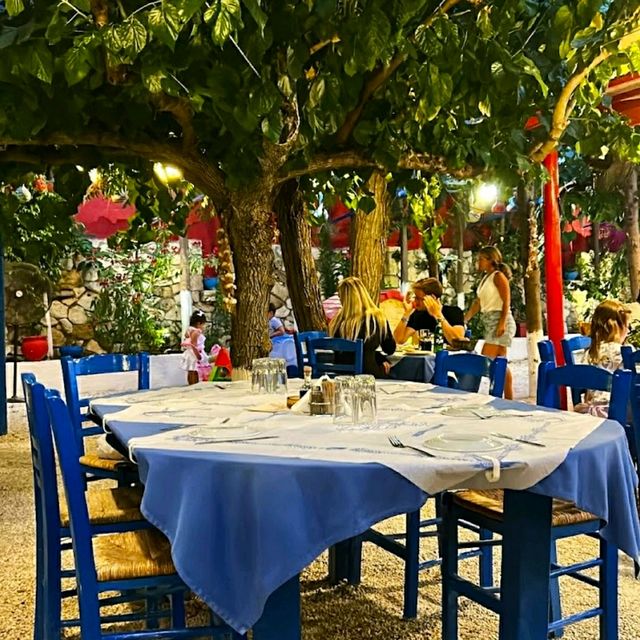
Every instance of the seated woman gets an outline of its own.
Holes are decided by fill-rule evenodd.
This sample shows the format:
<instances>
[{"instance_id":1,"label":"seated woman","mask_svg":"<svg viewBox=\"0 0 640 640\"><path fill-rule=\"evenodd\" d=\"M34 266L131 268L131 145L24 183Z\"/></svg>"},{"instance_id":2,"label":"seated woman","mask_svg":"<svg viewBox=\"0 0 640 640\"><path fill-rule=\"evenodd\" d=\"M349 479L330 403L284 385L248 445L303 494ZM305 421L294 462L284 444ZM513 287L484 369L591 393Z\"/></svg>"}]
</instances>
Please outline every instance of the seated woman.
<instances>
[{"instance_id":1,"label":"seated woman","mask_svg":"<svg viewBox=\"0 0 640 640\"><path fill-rule=\"evenodd\" d=\"M622 367L621 347L626 339L629 328L629 310L620 302L613 300L605 300L596 307L591 320L591 346L584 354L582 363L598 366L612 372ZM576 411L606 418L608 414L610 394L605 391L587 391L584 398L584 402L575 406Z\"/></svg>"},{"instance_id":2,"label":"seated woman","mask_svg":"<svg viewBox=\"0 0 640 640\"><path fill-rule=\"evenodd\" d=\"M281 320L276 317L276 307L274 303L269 303L267 314L269 335L271 339L285 334L285 329L283 324Z\"/></svg>"},{"instance_id":3,"label":"seated woman","mask_svg":"<svg viewBox=\"0 0 640 640\"><path fill-rule=\"evenodd\" d=\"M464 339L464 314L458 307L442 304L440 300L443 292L442 284L435 278L424 278L414 283L406 295L404 302L405 311L394 331L394 339L399 343L403 343L420 330L428 330L432 332L440 325L444 339L450 344L454 339Z\"/></svg>"},{"instance_id":4,"label":"seated woman","mask_svg":"<svg viewBox=\"0 0 640 640\"><path fill-rule=\"evenodd\" d=\"M363 339L363 372L379 378L387 378L391 366L384 355L394 354L396 345L389 326L382 312L374 303L361 280L356 277L347 277L341 281L337 288L342 307L332 320L329 326L329 336L351 340ZM346 363L350 360L343 361L350 355L336 353L336 363Z\"/></svg>"}]
</instances>

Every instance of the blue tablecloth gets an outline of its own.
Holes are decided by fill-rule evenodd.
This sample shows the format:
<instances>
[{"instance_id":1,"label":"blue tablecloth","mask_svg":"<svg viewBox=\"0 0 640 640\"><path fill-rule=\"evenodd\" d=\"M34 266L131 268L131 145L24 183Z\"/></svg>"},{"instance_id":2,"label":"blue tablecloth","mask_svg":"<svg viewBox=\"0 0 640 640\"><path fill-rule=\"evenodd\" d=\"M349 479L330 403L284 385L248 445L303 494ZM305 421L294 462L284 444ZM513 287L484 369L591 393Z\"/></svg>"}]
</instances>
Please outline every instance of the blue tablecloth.
<instances>
[{"instance_id":1,"label":"blue tablecloth","mask_svg":"<svg viewBox=\"0 0 640 640\"><path fill-rule=\"evenodd\" d=\"M427 383L431 382L435 369L435 355L404 355L392 366L389 374L392 379L409 381Z\"/></svg>"},{"instance_id":2,"label":"blue tablecloth","mask_svg":"<svg viewBox=\"0 0 640 640\"><path fill-rule=\"evenodd\" d=\"M136 454L145 488L142 513L168 536L172 543L172 554L179 574L217 613L240 632L252 626L260 616L270 594L295 575L330 545L358 534L384 518L417 509L428 496L400 475L382 465L327 462L302 459L136 448ZM640 558L640 532L634 500L635 476L622 427L608 420L570 452L565 461L551 475L530 489L536 493L568 499L607 521L602 535L635 558ZM121 422L112 416L109 427L122 442L176 426ZM119 408L94 403L93 408L100 416ZM513 407L509 401L495 400L496 406Z\"/></svg>"}]
</instances>

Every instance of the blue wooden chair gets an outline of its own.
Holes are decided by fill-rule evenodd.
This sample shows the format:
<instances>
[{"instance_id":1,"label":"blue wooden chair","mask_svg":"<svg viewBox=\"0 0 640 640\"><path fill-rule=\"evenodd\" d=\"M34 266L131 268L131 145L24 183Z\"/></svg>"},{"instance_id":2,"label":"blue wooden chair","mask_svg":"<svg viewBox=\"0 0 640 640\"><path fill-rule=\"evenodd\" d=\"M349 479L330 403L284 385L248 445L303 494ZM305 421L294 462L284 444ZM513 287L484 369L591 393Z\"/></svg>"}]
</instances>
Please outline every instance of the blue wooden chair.
<instances>
[{"instance_id":1,"label":"blue wooden chair","mask_svg":"<svg viewBox=\"0 0 640 640\"><path fill-rule=\"evenodd\" d=\"M132 481L132 466L126 461L105 459L93 454L84 453L84 437L105 433L102 428L97 424L89 411L90 397L80 397L78 385L78 377L92 375L137 372L137 389L150 389L149 357L147 353L142 352L134 355L114 354L95 355L74 359L68 356L61 359L65 396L74 428L81 456L81 463L95 477L102 478L106 477L116 479L123 485Z\"/></svg>"},{"instance_id":2,"label":"blue wooden chair","mask_svg":"<svg viewBox=\"0 0 640 640\"><path fill-rule=\"evenodd\" d=\"M77 595L75 590L62 590L62 580L74 577L74 570L61 570L61 552L71 548L68 511L65 501L59 499L56 468L50 422L45 400L45 388L37 382L33 374L23 373L22 378L29 430L34 481L34 493L36 532L36 587L34 633L35 640L42 640L60 637L61 628L78 626L78 620L72 619L61 620L61 599ZM89 514L93 526L100 532L127 531L151 526L141 515L139 507L142 495L141 487L124 487L112 489L96 489L87 494Z\"/></svg>"},{"instance_id":3,"label":"blue wooden chair","mask_svg":"<svg viewBox=\"0 0 640 640\"><path fill-rule=\"evenodd\" d=\"M230 637L242 638L225 624L213 624L197 627L185 627L184 597L189 588L177 574L172 562L169 543L158 530L151 528L99 535L100 531L90 520L88 504L83 486L83 471L79 461L79 448L67 406L56 392L46 391L45 395L54 435L69 511L80 616L79 624L82 638L96 640L116 637L120 640L160 638ZM140 631L125 629L115 634L103 632L102 625L106 623L124 622L141 617L136 615L100 616L101 606L140 600L147 602L144 616L148 629ZM170 618L171 629L156 629L160 618ZM171 609L158 609L159 600L168 596L171 600ZM105 596L109 592L116 592L117 596Z\"/></svg>"},{"instance_id":4,"label":"blue wooden chair","mask_svg":"<svg viewBox=\"0 0 640 640\"><path fill-rule=\"evenodd\" d=\"M309 363L312 368L314 378L326 374L331 376L338 375L355 375L363 373L363 340L357 340L352 341L340 338L325 338L308 339L308 353ZM348 357L353 361L347 364L335 362L335 358L338 353L340 359L343 354L353 354ZM328 360L321 356L332 354L334 359Z\"/></svg>"},{"instance_id":5,"label":"blue wooden chair","mask_svg":"<svg viewBox=\"0 0 640 640\"><path fill-rule=\"evenodd\" d=\"M638 365L640 362L640 350L634 350L633 347L626 345L621 348L624 368L632 371L632 384L630 397L631 411L631 421L624 424L631 454L637 469L639 468L640 440L640 372L638 372Z\"/></svg>"},{"instance_id":6,"label":"blue wooden chair","mask_svg":"<svg viewBox=\"0 0 640 640\"><path fill-rule=\"evenodd\" d=\"M303 377L303 370L305 365L309 365L308 352L308 340L327 337L326 331L308 331L306 332L297 332L293 334L295 346L298 372L297 371L297 376L301 378Z\"/></svg>"},{"instance_id":7,"label":"blue wooden chair","mask_svg":"<svg viewBox=\"0 0 640 640\"><path fill-rule=\"evenodd\" d=\"M541 363L542 362L556 362L555 351L554 343L550 340L542 340L537 343Z\"/></svg>"},{"instance_id":8,"label":"blue wooden chair","mask_svg":"<svg viewBox=\"0 0 640 640\"><path fill-rule=\"evenodd\" d=\"M562 339L561 344L564 360L566 365L571 365L576 364L574 354L578 351L588 350L591 345L591 338L587 336L573 336L575 337Z\"/></svg>"},{"instance_id":9,"label":"blue wooden chair","mask_svg":"<svg viewBox=\"0 0 640 640\"><path fill-rule=\"evenodd\" d=\"M604 523L594 516L579 509L570 501L553 499L550 571L550 609L548 633L558 637L566 626L585 619L600 616L600 640L617 640L617 549L597 534ZM443 561L443 640L457 640L458 597L462 595L497 613L502 614L501 601L492 586L477 585L459 576L458 568L458 526L465 521L498 534L503 533L503 516L504 494L502 490L486 491L467 490L447 494L443 502L443 536L444 540ZM561 389L579 383L579 387L612 392L608 418L624 421L631 387L631 373L622 369L612 373L592 365L570 365L557 368L553 362L542 362L539 367L537 396L538 404L559 409ZM561 614L558 584L559 576L568 576L599 589L599 606L563 619ZM556 540L584 534L589 535L599 540L599 557L565 567L558 565L555 549ZM595 566L599 569L598 580L580 573ZM518 586L525 590L526 580Z\"/></svg>"},{"instance_id":10,"label":"blue wooden chair","mask_svg":"<svg viewBox=\"0 0 640 640\"><path fill-rule=\"evenodd\" d=\"M476 379L488 376L490 382L489 394L495 397L502 397L504 390L507 362L506 358L502 357L490 358L476 353L461 353L451 354L445 349L436 354L435 370L433 379L433 383L439 386L458 388L461 383L453 379L449 374L454 373L459 381L463 377Z\"/></svg>"},{"instance_id":11,"label":"blue wooden chair","mask_svg":"<svg viewBox=\"0 0 640 640\"><path fill-rule=\"evenodd\" d=\"M436 517L421 521L419 510L406 514L406 533L383 534L374 529L370 529L362 535L362 541L373 543L403 560L405 564L403 617L414 619L417 615L418 585L419 572L441 563L441 559L437 558L419 562L419 544L421 538L438 536L441 522L441 496L435 496L436 504ZM507 362L505 358L499 357L493 360L485 356L471 353L462 353L449 356L449 352L441 351L436 354L436 372L433 383L449 387L448 371L461 376L488 377L490 382L490 395L501 398L503 394ZM480 583L488 585L493 583L493 574L491 553L489 548L483 547L479 551L461 552L460 559L480 556ZM468 528L478 535L481 540L491 539L491 532L469 524Z\"/></svg>"}]
</instances>

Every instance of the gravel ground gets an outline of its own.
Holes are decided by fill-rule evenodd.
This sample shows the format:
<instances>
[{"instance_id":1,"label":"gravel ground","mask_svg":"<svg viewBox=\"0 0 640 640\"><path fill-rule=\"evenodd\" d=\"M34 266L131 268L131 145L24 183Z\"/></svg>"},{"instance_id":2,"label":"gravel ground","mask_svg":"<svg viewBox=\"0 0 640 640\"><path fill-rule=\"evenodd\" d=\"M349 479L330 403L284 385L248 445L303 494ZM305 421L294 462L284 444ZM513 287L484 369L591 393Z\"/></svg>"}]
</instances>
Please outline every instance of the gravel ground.
<instances>
[{"instance_id":1,"label":"gravel ground","mask_svg":"<svg viewBox=\"0 0 640 640\"><path fill-rule=\"evenodd\" d=\"M326 557L322 556L306 569L301 578L303 640L353 640L365 638L378 638L388 640L427 640L440 638L440 591L439 568L434 568L421 574L418 620L402 621L402 563L371 545L365 545L362 585L355 587L343 585L332 587L326 583ZM31 468L26 427L21 405L10 405L9 435L0 438L0 556L2 563L0 586L0 640L22 640L32 637L32 625L34 590L34 533ZM621 556L620 579L620 640L635 640L640 637L640 586L633 576L632 565L628 558ZM462 598L459 640L491 640L497 637L497 616ZM595 590L566 579L561 584L565 614L596 605ZM566 562L595 552L594 541L581 536L559 545L560 560ZM568 640L589 640L598 638L597 622L592 619L569 628L563 637ZM379 528L388 531L401 531L403 518L394 518L381 524ZM427 539L420 550L424 559L435 557L434 543ZM477 576L476 560L464 562L464 572ZM202 606L193 601L189 609L193 618L201 613ZM77 633L67 632L66 638L76 638ZM499 553L496 553L496 570L499 564Z\"/></svg>"}]
</instances>

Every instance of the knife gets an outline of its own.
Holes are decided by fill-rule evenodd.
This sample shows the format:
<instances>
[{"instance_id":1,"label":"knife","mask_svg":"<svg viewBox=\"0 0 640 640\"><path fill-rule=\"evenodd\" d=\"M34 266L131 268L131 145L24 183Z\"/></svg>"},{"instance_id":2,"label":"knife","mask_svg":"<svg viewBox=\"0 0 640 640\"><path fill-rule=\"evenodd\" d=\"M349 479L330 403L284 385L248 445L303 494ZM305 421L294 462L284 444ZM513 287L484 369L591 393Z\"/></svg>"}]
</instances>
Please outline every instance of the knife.
<instances>
[{"instance_id":1,"label":"knife","mask_svg":"<svg viewBox=\"0 0 640 640\"><path fill-rule=\"evenodd\" d=\"M491 434L492 436L518 442L544 448L546 445L541 443L528 440L521 438L513 437L505 434L493 432Z\"/></svg>"}]
</instances>

